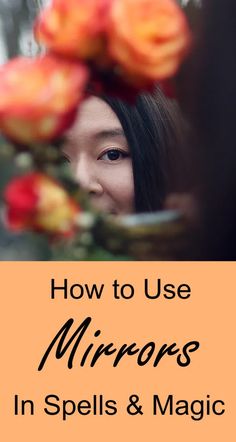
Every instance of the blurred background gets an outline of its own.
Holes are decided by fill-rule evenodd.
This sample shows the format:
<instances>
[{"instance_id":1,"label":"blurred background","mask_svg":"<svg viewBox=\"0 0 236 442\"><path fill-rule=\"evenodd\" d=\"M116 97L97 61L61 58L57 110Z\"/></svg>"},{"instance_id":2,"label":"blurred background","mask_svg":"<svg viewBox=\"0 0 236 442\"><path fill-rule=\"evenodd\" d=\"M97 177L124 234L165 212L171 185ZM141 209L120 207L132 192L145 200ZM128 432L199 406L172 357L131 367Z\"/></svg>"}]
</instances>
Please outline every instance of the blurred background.
<instances>
[{"instance_id":1,"label":"blurred background","mask_svg":"<svg viewBox=\"0 0 236 442\"><path fill-rule=\"evenodd\" d=\"M40 50L40 49L34 40L32 32L32 24L39 10L50 2L50 0L0 0L0 64L2 64L8 59L20 54L31 56L35 56ZM177 0L186 9L191 21L194 22L194 15L199 5L201 0Z\"/></svg>"},{"instance_id":2,"label":"blurred background","mask_svg":"<svg viewBox=\"0 0 236 442\"><path fill-rule=\"evenodd\" d=\"M32 32L32 24L38 11L41 7L50 2L47 0L0 0L0 64L4 63L8 59L20 54L30 56L36 55L40 48L35 43Z\"/></svg>"}]
</instances>

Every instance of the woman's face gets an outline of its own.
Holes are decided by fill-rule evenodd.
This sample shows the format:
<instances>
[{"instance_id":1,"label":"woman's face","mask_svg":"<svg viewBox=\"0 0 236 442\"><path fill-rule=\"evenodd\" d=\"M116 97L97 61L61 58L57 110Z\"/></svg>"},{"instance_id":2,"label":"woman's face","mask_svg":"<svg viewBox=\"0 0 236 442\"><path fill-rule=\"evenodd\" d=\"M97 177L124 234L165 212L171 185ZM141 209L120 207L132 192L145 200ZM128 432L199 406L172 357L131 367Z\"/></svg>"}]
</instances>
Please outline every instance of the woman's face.
<instances>
[{"instance_id":1,"label":"woman's face","mask_svg":"<svg viewBox=\"0 0 236 442\"><path fill-rule=\"evenodd\" d=\"M64 153L69 160L75 177L78 181L81 187L88 192L93 206L104 212L115 215L132 213L134 210L134 189L132 163L128 144L120 123L116 115L107 103L96 97L90 97L83 102L80 107L79 115L74 125L67 134L67 140L64 149Z\"/></svg>"}]
</instances>

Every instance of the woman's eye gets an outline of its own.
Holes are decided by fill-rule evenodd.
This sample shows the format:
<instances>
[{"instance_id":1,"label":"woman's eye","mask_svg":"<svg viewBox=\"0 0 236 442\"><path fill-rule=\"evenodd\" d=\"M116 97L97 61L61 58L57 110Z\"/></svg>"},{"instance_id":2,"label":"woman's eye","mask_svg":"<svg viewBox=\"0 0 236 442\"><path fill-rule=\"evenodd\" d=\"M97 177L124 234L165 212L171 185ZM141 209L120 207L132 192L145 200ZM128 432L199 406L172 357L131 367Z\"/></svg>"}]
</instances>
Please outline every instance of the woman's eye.
<instances>
[{"instance_id":1,"label":"woman's eye","mask_svg":"<svg viewBox=\"0 0 236 442\"><path fill-rule=\"evenodd\" d=\"M122 151L118 149L110 149L110 150L106 152L98 158L101 160L115 161L120 160L128 156L128 153Z\"/></svg>"}]
</instances>

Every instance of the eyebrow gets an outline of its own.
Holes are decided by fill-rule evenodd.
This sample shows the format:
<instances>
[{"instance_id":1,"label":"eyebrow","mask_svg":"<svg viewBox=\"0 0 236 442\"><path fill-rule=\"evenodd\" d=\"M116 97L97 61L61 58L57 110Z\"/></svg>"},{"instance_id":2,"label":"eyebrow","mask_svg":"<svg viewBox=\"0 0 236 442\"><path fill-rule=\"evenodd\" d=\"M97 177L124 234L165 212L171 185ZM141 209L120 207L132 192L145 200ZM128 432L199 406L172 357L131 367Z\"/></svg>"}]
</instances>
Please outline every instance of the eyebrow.
<instances>
[{"instance_id":1,"label":"eyebrow","mask_svg":"<svg viewBox=\"0 0 236 442\"><path fill-rule=\"evenodd\" d=\"M105 129L98 132L94 134L93 138L98 141L99 141L113 137L116 137L121 136L125 137L124 132L122 129L123 128L116 128L112 129Z\"/></svg>"}]
</instances>

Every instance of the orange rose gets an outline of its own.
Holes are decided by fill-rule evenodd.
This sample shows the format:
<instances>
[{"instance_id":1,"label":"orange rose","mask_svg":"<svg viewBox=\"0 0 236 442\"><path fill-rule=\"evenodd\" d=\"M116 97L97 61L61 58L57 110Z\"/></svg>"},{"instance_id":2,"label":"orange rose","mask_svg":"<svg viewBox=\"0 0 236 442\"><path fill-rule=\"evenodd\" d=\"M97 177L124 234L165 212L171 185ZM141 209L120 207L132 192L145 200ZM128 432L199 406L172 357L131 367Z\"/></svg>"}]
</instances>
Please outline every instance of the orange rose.
<instances>
[{"instance_id":1,"label":"orange rose","mask_svg":"<svg viewBox=\"0 0 236 442\"><path fill-rule=\"evenodd\" d=\"M190 45L190 32L185 17L180 8L174 0L114 0L111 10L109 33L109 48L112 58L120 65L124 75L133 85L144 86L151 82L165 79L174 75L183 59Z\"/></svg>"},{"instance_id":2,"label":"orange rose","mask_svg":"<svg viewBox=\"0 0 236 442\"><path fill-rule=\"evenodd\" d=\"M75 217L79 210L74 200L70 198L61 185L48 176L35 172L14 179L10 182L5 190L5 199L7 206L7 223L10 228L14 230L31 229L52 234L60 234L67 235L73 232L75 224Z\"/></svg>"},{"instance_id":3,"label":"orange rose","mask_svg":"<svg viewBox=\"0 0 236 442\"><path fill-rule=\"evenodd\" d=\"M20 143L27 144L39 141L47 141L55 138L61 135L63 131L67 129L73 121L76 114L76 110L79 103L82 98L87 78L87 70L83 65L55 57L51 55L46 56L34 59L30 59L22 57L16 58L4 65L0 69L0 130L10 138Z\"/></svg>"},{"instance_id":4,"label":"orange rose","mask_svg":"<svg viewBox=\"0 0 236 442\"><path fill-rule=\"evenodd\" d=\"M51 5L42 12L35 24L35 36L38 41L46 45L48 49L68 57L78 57L82 59L90 59L94 58L102 52L104 38L103 34L106 29L109 7L113 0L53 0Z\"/></svg>"}]
</instances>

